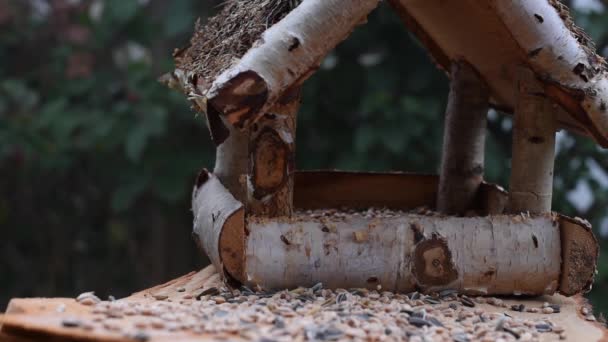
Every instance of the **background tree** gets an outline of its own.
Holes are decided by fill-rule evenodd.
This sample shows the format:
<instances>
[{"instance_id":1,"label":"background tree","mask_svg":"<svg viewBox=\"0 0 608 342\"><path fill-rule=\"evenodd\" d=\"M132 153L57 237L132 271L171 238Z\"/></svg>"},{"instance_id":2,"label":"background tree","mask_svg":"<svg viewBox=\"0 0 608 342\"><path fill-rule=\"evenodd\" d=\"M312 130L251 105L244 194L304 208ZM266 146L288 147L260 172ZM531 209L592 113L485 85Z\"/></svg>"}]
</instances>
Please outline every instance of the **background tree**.
<instances>
[{"instance_id":1,"label":"background tree","mask_svg":"<svg viewBox=\"0 0 608 342\"><path fill-rule=\"evenodd\" d=\"M190 191L197 172L203 166L212 167L214 149L202 119L191 110L182 96L157 83L155 78L172 69L170 50L186 45L198 14L204 18L217 10L220 0L0 0L0 231L0 310L12 296L70 295L90 289L120 296L187 272L203 264L191 240ZM438 172L443 120L449 82L384 3L369 19L370 24L360 28L323 62L322 69L303 87L303 105L298 118L297 163L299 169L332 168L375 171L402 170L430 173ZM553 209L590 219L605 250L608 246L608 154L589 139L559 132ZM512 118L493 111L489 112L485 179L508 186ZM576 20L594 37L602 54L608 45L608 14L602 1L574 1ZM608 301L598 295L608 289L608 261L604 252L601 256L597 280L590 297L599 311L608 311Z\"/></svg>"}]
</instances>

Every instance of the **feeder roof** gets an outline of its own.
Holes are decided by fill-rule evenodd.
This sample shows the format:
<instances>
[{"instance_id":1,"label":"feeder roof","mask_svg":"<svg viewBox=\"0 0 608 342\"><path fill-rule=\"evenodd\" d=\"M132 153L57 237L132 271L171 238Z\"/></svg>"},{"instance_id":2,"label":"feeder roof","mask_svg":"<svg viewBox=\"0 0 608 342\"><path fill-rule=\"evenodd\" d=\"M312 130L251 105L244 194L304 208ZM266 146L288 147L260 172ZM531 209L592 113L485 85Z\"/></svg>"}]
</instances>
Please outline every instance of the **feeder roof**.
<instances>
[{"instance_id":1,"label":"feeder roof","mask_svg":"<svg viewBox=\"0 0 608 342\"><path fill-rule=\"evenodd\" d=\"M494 106L507 112L514 110L516 98L516 68L524 64L532 69L543 86L544 94L562 107L558 112L558 121L562 127L591 136L602 146L608 147L608 112L606 107L608 99L608 77L605 60L596 54L594 44L583 30L574 24L567 7L557 0L493 0L481 2L474 0L388 0L399 13L407 27L418 37L438 66L447 71L453 59L464 59L475 66L492 90Z\"/></svg>"},{"instance_id":2,"label":"feeder roof","mask_svg":"<svg viewBox=\"0 0 608 342\"><path fill-rule=\"evenodd\" d=\"M547 96L560 106L555 106L560 127L590 136L603 147L608 147L608 74L605 60L596 54L594 45L584 31L575 25L566 6L557 0L388 0L407 26L420 40L439 67L448 71L452 60L465 60L475 67L491 89L493 107L510 113L515 106L517 89L516 70L522 66L532 68L544 92L539 96ZM322 60L377 5L378 0L252 0L248 1L230 1L223 12L211 19L205 27L198 26L190 47L176 53L177 69L173 76L204 112L218 114L235 126L246 125L279 100L282 94L301 83L314 72ZM315 19L324 15L331 20Z\"/></svg>"}]
</instances>

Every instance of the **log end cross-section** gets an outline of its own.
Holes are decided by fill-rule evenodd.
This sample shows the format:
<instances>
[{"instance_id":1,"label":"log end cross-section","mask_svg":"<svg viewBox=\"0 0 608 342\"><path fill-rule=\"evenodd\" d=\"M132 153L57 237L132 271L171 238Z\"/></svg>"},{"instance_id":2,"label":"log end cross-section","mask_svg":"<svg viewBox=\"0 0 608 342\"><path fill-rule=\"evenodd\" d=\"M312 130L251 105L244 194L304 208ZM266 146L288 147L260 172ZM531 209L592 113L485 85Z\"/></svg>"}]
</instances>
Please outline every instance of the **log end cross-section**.
<instances>
[{"instance_id":1,"label":"log end cross-section","mask_svg":"<svg viewBox=\"0 0 608 342\"><path fill-rule=\"evenodd\" d=\"M560 292L565 295L573 295L580 292L586 292L590 290L596 273L597 261L599 254L599 245L591 230L590 224L586 221L579 219L573 219L565 217L561 217L560 221L561 231L562 253L562 272L560 286Z\"/></svg>"},{"instance_id":2,"label":"log end cross-section","mask_svg":"<svg viewBox=\"0 0 608 342\"><path fill-rule=\"evenodd\" d=\"M266 102L268 98L268 90L266 82L255 71L245 71L237 74L224 84L212 94L209 96L208 103L212 106L224 116L229 123L241 129L250 118L259 112Z\"/></svg>"}]
</instances>

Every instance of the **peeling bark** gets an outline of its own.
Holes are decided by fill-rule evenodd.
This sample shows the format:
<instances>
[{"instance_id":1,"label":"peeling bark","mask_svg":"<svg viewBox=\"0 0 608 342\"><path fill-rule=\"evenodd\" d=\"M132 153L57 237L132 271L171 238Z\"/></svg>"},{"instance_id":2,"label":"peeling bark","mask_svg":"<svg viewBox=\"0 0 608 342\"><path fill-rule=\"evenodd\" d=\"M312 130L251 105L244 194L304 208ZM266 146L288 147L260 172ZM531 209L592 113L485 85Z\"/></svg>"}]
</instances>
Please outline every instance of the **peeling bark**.
<instances>
[{"instance_id":1,"label":"peeling bark","mask_svg":"<svg viewBox=\"0 0 608 342\"><path fill-rule=\"evenodd\" d=\"M556 125L553 105L542 92L542 87L538 82L533 72L522 67L519 71L518 90L519 94L514 119L512 158L510 186L509 210L514 213L523 212L539 213L551 211L552 192L555 150L555 137Z\"/></svg>"},{"instance_id":2,"label":"peeling bark","mask_svg":"<svg viewBox=\"0 0 608 342\"><path fill-rule=\"evenodd\" d=\"M244 233L245 221L243 205L231 195L216 176L203 170L199 175L193 191L192 202L192 210L194 215L193 234L196 243L206 254L214 265L225 277L229 276L238 280L242 280L244 260L244 246L245 240Z\"/></svg>"},{"instance_id":3,"label":"peeling bark","mask_svg":"<svg viewBox=\"0 0 608 342\"><path fill-rule=\"evenodd\" d=\"M440 178L437 202L437 210L442 213L456 215L463 214L472 207L475 196L483 179L485 142L489 94L489 90L475 69L465 61L453 61L451 67L451 74L450 93L446 112Z\"/></svg>"},{"instance_id":4,"label":"peeling bark","mask_svg":"<svg viewBox=\"0 0 608 342\"><path fill-rule=\"evenodd\" d=\"M365 21L367 16L377 5L379 0L308 0L303 2L280 21L268 29L264 34L259 44L253 47L234 65L216 78L208 92L204 88L199 91L208 98L208 103L217 110L232 124L238 127L243 127L258 119L262 113L266 113L285 91L298 86L316 70L325 56L352 32L355 26Z\"/></svg>"},{"instance_id":5,"label":"peeling bark","mask_svg":"<svg viewBox=\"0 0 608 342\"><path fill-rule=\"evenodd\" d=\"M247 208L249 213L267 217L290 216L293 211L293 180L295 168L295 143L296 117L300 102L299 88L286 95L285 101L278 102L273 108L251 127L249 145L248 195Z\"/></svg>"}]
</instances>

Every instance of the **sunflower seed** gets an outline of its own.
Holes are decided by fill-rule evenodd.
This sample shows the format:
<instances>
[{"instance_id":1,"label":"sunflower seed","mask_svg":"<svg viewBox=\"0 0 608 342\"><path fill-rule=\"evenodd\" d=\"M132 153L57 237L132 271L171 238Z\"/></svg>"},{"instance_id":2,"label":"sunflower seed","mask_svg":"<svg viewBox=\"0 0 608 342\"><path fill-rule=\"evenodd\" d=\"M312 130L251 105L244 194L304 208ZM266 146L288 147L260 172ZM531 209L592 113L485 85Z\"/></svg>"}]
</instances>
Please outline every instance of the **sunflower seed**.
<instances>
[{"instance_id":1,"label":"sunflower seed","mask_svg":"<svg viewBox=\"0 0 608 342\"><path fill-rule=\"evenodd\" d=\"M417 317L409 317L408 320L409 323L417 327L429 326L429 327L433 325L430 321Z\"/></svg>"},{"instance_id":2,"label":"sunflower seed","mask_svg":"<svg viewBox=\"0 0 608 342\"><path fill-rule=\"evenodd\" d=\"M78 327L82 325L82 322L74 318L66 318L61 321L62 326L66 327L67 328L74 328Z\"/></svg>"}]
</instances>

